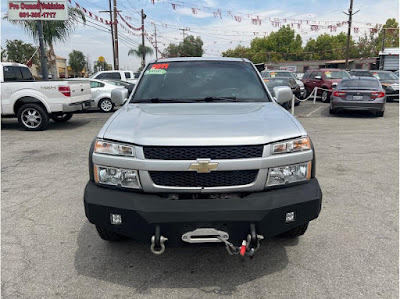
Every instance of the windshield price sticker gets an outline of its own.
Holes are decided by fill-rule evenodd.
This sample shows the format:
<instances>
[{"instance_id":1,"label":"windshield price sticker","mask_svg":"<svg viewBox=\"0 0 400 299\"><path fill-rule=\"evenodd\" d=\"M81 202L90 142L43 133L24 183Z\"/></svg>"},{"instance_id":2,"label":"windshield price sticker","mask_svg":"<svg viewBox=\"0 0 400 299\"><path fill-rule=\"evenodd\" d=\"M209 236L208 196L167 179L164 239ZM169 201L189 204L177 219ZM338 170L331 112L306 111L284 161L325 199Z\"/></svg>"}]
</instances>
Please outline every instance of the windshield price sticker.
<instances>
[{"instance_id":1,"label":"windshield price sticker","mask_svg":"<svg viewBox=\"0 0 400 299\"><path fill-rule=\"evenodd\" d=\"M326 77L330 78L332 75L331 71L325 71L324 73Z\"/></svg>"},{"instance_id":2,"label":"windshield price sticker","mask_svg":"<svg viewBox=\"0 0 400 299\"><path fill-rule=\"evenodd\" d=\"M146 75L161 75L166 74L166 70L162 69L155 69L151 68L153 69L148 70L143 74Z\"/></svg>"},{"instance_id":3,"label":"windshield price sticker","mask_svg":"<svg viewBox=\"0 0 400 299\"><path fill-rule=\"evenodd\" d=\"M48 20L63 21L68 19L68 6L65 0L44 1L20 0L8 0L8 20Z\"/></svg>"},{"instance_id":4,"label":"windshield price sticker","mask_svg":"<svg viewBox=\"0 0 400 299\"><path fill-rule=\"evenodd\" d=\"M153 64L151 68L152 69L168 69L169 65L168 63L163 63L165 64Z\"/></svg>"}]
</instances>

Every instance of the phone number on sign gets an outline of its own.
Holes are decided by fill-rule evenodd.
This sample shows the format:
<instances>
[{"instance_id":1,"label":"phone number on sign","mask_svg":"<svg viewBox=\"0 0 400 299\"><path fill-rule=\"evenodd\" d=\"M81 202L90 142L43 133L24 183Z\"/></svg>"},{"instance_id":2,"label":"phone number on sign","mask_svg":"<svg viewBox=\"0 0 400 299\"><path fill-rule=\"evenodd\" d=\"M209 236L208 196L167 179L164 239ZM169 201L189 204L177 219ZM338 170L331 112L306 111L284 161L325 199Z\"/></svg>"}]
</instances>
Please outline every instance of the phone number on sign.
<instances>
[{"instance_id":1,"label":"phone number on sign","mask_svg":"<svg viewBox=\"0 0 400 299\"><path fill-rule=\"evenodd\" d=\"M38 12L30 12L32 13L26 12L20 12L19 15L20 18L41 18L39 17L46 18L55 18L56 16L56 12L42 12L44 13Z\"/></svg>"}]
</instances>

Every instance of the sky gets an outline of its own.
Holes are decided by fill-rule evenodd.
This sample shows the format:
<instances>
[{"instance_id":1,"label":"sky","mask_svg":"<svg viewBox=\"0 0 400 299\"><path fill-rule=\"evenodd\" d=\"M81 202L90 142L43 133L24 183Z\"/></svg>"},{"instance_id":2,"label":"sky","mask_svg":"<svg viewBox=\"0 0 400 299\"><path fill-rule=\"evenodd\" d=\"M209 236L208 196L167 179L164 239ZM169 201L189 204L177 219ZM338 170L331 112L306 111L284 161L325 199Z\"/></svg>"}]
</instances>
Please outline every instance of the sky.
<instances>
[{"instance_id":1,"label":"sky","mask_svg":"<svg viewBox=\"0 0 400 299\"><path fill-rule=\"evenodd\" d=\"M318 0L276 1L254 0L190 0L186 1L164 0L118 0L117 5L123 17L134 27L140 27L140 12L142 8L147 16L145 23L145 30L150 35L154 35L154 27L156 25L158 45L161 51L170 43L179 43L182 39L182 31L178 28L187 28L186 34L200 36L204 42L205 56L221 56L221 52L240 44L247 46L254 37L262 36L280 28L272 25L271 20L278 18L283 25L296 22L288 20L303 20L300 30L295 23L294 28L302 37L303 43L323 33L336 34L347 30L347 25L338 27L336 32L331 33L329 29L320 28L328 25L327 21L339 22L349 19L342 11L348 11L350 0L336 0L328 1ZM108 63L112 63L112 53L111 34L107 32L108 26L103 25L88 17L86 25L78 24L66 43L55 43L56 55L67 58L69 53L73 50L79 50L89 57L91 64L102 55ZM359 27L359 33L352 36L356 39L376 24L384 24L388 18L395 18L399 21L399 0L354 0L354 11L360 10L353 18L353 27ZM120 41L119 43L120 69L136 71L140 65L140 59L128 55L129 49L136 48L141 41L141 37L130 34L123 29L119 28ZM1 45L4 49L6 40L19 39L37 45L37 42L18 26L12 24L5 20L1 20ZM100 17L105 18L109 15L98 11L108 9L108 0L76 0L78 4ZM7 11L7 0L1 0L1 13L3 17ZM311 31L310 24L319 24L319 31ZM260 25L252 24L252 20L258 17L261 21ZM221 13L221 17L213 15L218 9ZM241 21L234 20L234 16L241 16ZM154 59L156 55L151 55L146 60ZM145 45L152 46L147 39ZM71 6L75 7L75 1L72 0ZM304 20L309 20L308 26Z\"/></svg>"}]
</instances>

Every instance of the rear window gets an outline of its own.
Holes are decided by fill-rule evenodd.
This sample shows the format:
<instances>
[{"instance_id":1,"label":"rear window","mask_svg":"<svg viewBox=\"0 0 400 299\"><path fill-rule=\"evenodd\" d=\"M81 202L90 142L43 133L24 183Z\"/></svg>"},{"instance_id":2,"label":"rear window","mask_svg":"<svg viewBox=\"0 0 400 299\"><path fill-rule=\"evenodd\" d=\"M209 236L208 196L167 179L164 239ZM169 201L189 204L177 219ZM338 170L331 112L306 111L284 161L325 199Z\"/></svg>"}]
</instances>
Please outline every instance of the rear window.
<instances>
[{"instance_id":1,"label":"rear window","mask_svg":"<svg viewBox=\"0 0 400 299\"><path fill-rule=\"evenodd\" d=\"M398 80L398 77L394 74L390 72L375 72L374 71L373 76L379 80Z\"/></svg>"},{"instance_id":2,"label":"rear window","mask_svg":"<svg viewBox=\"0 0 400 299\"><path fill-rule=\"evenodd\" d=\"M125 72L125 75L126 79L130 79L131 77L131 76L130 72Z\"/></svg>"},{"instance_id":3,"label":"rear window","mask_svg":"<svg viewBox=\"0 0 400 299\"><path fill-rule=\"evenodd\" d=\"M366 71L351 71L350 74L351 76L362 77L372 77L372 74L370 72Z\"/></svg>"},{"instance_id":4,"label":"rear window","mask_svg":"<svg viewBox=\"0 0 400 299\"><path fill-rule=\"evenodd\" d=\"M104 73L100 74L95 78L98 79L121 79L121 77L120 73L116 72L112 72L110 73Z\"/></svg>"},{"instance_id":5,"label":"rear window","mask_svg":"<svg viewBox=\"0 0 400 299\"><path fill-rule=\"evenodd\" d=\"M349 74L345 71L332 71L328 70L330 71L324 71L324 75L326 79L339 79L348 78L349 76Z\"/></svg>"},{"instance_id":6,"label":"rear window","mask_svg":"<svg viewBox=\"0 0 400 299\"><path fill-rule=\"evenodd\" d=\"M339 84L339 89L372 89L376 90L380 88L380 85L378 80L369 80L356 79L352 80L347 80L341 81L340 86Z\"/></svg>"},{"instance_id":7,"label":"rear window","mask_svg":"<svg viewBox=\"0 0 400 299\"><path fill-rule=\"evenodd\" d=\"M256 71L250 63L242 62L220 61L183 61L181 62L174 62L150 64L145 71L136 90L131 102L142 101L154 99L179 101L202 100L206 98L234 98L238 101L269 101L265 88Z\"/></svg>"}]
</instances>

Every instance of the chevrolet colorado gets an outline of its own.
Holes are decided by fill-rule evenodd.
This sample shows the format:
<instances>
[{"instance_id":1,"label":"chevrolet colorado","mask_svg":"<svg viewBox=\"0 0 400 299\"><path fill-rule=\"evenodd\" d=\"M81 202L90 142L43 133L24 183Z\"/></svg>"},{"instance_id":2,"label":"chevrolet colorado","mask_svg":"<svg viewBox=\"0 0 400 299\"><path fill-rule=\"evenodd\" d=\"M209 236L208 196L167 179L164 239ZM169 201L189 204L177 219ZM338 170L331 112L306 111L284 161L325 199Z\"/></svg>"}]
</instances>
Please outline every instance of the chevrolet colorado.
<instances>
[{"instance_id":1,"label":"chevrolet colorado","mask_svg":"<svg viewBox=\"0 0 400 299\"><path fill-rule=\"evenodd\" d=\"M147 65L129 99L106 123L93 141L89 154L89 167L90 179L85 188L84 197L85 212L89 221L94 224L100 237L109 241L117 241L127 237L149 243L151 251L156 254L162 254L167 246L193 246L198 243L221 243L231 255L253 256L262 239L282 234L293 238L304 234L310 221L318 217L321 207L322 195L315 173L315 152L310 138L299 122L276 102L290 101L292 93L289 87L274 87L275 98L272 97L256 69L249 60L238 58L170 58L157 60ZM125 96L128 92L116 90L111 97Z\"/></svg>"}]
</instances>

